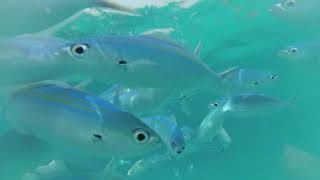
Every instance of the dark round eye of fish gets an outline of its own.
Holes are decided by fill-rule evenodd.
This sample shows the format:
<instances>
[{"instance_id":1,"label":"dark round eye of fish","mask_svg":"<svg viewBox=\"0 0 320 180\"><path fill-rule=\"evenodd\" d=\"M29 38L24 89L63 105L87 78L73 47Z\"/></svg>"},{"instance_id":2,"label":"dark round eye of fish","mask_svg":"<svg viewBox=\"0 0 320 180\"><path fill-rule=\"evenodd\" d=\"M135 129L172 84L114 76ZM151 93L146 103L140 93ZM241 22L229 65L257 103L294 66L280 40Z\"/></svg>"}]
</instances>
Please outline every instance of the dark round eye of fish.
<instances>
[{"instance_id":1,"label":"dark round eye of fish","mask_svg":"<svg viewBox=\"0 0 320 180\"><path fill-rule=\"evenodd\" d=\"M176 153L179 154L181 154L185 148L183 145L182 147L177 149ZM173 143L172 141L171 146L174 150L177 146L178 145L174 142Z\"/></svg>"},{"instance_id":2,"label":"dark round eye of fish","mask_svg":"<svg viewBox=\"0 0 320 180\"><path fill-rule=\"evenodd\" d=\"M123 60L119 60L118 63L119 65L123 65L127 64L127 61Z\"/></svg>"},{"instance_id":3,"label":"dark round eye of fish","mask_svg":"<svg viewBox=\"0 0 320 180\"><path fill-rule=\"evenodd\" d=\"M270 79L274 80L277 79L277 75L270 75Z\"/></svg>"},{"instance_id":4,"label":"dark round eye of fish","mask_svg":"<svg viewBox=\"0 0 320 180\"><path fill-rule=\"evenodd\" d=\"M148 133L145 131L141 129L137 129L139 130L135 130L134 133L134 138L135 142L140 143L138 144L143 144L147 142L148 142L149 138L150 138Z\"/></svg>"},{"instance_id":5,"label":"dark round eye of fish","mask_svg":"<svg viewBox=\"0 0 320 180\"><path fill-rule=\"evenodd\" d=\"M292 48L291 47L290 52L294 54L295 53L299 50L296 48Z\"/></svg>"},{"instance_id":6,"label":"dark round eye of fish","mask_svg":"<svg viewBox=\"0 0 320 180\"><path fill-rule=\"evenodd\" d=\"M85 44L75 44L71 47L71 51L73 55L77 57L81 57L85 54L89 47L88 44L84 43Z\"/></svg>"},{"instance_id":7,"label":"dark round eye of fish","mask_svg":"<svg viewBox=\"0 0 320 180\"><path fill-rule=\"evenodd\" d=\"M212 104L215 106L213 107L218 107L220 105L217 103Z\"/></svg>"}]
</instances>

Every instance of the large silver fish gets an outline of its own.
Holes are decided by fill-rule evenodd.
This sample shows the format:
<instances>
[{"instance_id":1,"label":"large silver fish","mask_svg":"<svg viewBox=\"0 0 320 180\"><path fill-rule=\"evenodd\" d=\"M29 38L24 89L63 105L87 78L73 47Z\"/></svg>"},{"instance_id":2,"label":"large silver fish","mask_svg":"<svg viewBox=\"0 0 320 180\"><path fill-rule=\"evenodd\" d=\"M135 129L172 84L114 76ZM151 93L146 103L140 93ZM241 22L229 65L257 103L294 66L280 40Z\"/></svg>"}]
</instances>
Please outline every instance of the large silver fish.
<instances>
[{"instance_id":1,"label":"large silver fish","mask_svg":"<svg viewBox=\"0 0 320 180\"><path fill-rule=\"evenodd\" d=\"M46 29L60 22L69 17L75 13L85 8L98 7L105 7L127 12L131 12L133 11L119 4L115 1L107 0L46 0L30 0L23 2L16 0L2 0L0 8L0 21L2 25L0 31L0 37L12 36L22 34L36 32Z\"/></svg>"},{"instance_id":2,"label":"large silver fish","mask_svg":"<svg viewBox=\"0 0 320 180\"><path fill-rule=\"evenodd\" d=\"M0 43L0 60L2 77L7 77L0 79L0 83L26 82L33 80L53 79L57 77L72 75L82 75L91 77L96 80L114 82L124 84L129 87L166 88L172 91L187 91L206 90L216 95L217 94L225 93L225 87L221 78L210 68L205 64L191 51L189 51L173 43L147 36L115 36L95 37L87 39L68 41L52 38L33 35L26 35L7 40Z\"/></svg>"},{"instance_id":3,"label":"large silver fish","mask_svg":"<svg viewBox=\"0 0 320 180\"><path fill-rule=\"evenodd\" d=\"M29 85L14 92L10 97L4 111L5 117L13 129L19 133L33 136L51 145L59 151L69 153L73 155L78 154L83 154L89 157L98 157L102 158L117 157L123 158L137 156L160 148L161 142L159 136L139 119L131 114L116 108L111 104L97 97L75 89L70 87L51 83L42 82Z\"/></svg>"}]
</instances>

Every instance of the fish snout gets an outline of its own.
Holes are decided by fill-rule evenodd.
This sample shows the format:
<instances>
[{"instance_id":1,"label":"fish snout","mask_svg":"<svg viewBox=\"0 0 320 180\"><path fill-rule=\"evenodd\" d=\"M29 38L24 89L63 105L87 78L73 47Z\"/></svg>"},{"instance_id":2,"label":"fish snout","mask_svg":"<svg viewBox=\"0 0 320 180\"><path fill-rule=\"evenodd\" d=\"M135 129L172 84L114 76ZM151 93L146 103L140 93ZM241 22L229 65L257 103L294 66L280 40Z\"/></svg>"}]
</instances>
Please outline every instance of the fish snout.
<instances>
[{"instance_id":1,"label":"fish snout","mask_svg":"<svg viewBox=\"0 0 320 180\"><path fill-rule=\"evenodd\" d=\"M277 55L280 57L282 57L282 58L290 56L290 52L287 50L282 50L280 51L279 51Z\"/></svg>"},{"instance_id":2,"label":"fish snout","mask_svg":"<svg viewBox=\"0 0 320 180\"><path fill-rule=\"evenodd\" d=\"M178 145L177 143L173 142L171 143L171 147L175 154L179 155L183 153L185 149L185 145Z\"/></svg>"}]
</instances>

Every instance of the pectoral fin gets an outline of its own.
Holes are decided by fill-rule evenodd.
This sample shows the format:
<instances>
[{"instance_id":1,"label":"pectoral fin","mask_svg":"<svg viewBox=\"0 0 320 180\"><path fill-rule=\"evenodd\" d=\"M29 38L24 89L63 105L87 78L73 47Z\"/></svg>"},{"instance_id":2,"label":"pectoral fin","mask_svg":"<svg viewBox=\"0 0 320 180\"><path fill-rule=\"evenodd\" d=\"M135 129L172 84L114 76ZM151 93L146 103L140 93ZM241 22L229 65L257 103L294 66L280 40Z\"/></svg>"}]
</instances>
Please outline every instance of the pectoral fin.
<instances>
[{"instance_id":1,"label":"pectoral fin","mask_svg":"<svg viewBox=\"0 0 320 180\"><path fill-rule=\"evenodd\" d=\"M218 74L222 79L226 78L226 77L235 72L241 69L238 67L233 67L231 68L230 68Z\"/></svg>"},{"instance_id":2,"label":"pectoral fin","mask_svg":"<svg viewBox=\"0 0 320 180\"><path fill-rule=\"evenodd\" d=\"M224 152L230 145L231 143L231 138L224 128L221 128L218 133L216 137L215 138L213 143L217 144L217 148L218 150L219 148L220 152Z\"/></svg>"}]
</instances>

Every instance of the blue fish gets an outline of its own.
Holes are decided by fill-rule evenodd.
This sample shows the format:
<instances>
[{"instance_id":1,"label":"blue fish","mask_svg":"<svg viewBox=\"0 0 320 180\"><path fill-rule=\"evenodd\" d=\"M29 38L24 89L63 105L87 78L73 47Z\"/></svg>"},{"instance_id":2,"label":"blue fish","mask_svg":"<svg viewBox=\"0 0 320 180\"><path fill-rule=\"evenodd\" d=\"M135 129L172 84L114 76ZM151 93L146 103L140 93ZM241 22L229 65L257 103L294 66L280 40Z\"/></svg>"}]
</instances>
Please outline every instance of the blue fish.
<instances>
[{"instance_id":1,"label":"blue fish","mask_svg":"<svg viewBox=\"0 0 320 180\"><path fill-rule=\"evenodd\" d=\"M83 154L89 156L106 158L115 157L119 157L123 158L137 156L155 150L161 146L162 142L158 135L138 118L131 114L123 111L115 107L111 104L97 97L70 87L44 82L31 84L17 90L12 93L4 110L5 118L16 132L35 137L51 145L62 152L75 152L72 154Z\"/></svg>"}]
</instances>

